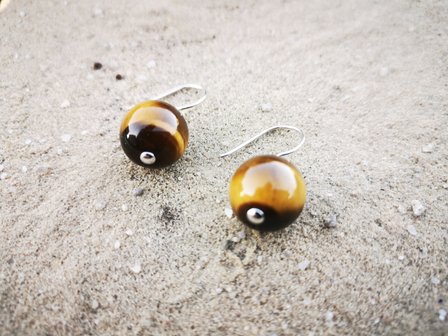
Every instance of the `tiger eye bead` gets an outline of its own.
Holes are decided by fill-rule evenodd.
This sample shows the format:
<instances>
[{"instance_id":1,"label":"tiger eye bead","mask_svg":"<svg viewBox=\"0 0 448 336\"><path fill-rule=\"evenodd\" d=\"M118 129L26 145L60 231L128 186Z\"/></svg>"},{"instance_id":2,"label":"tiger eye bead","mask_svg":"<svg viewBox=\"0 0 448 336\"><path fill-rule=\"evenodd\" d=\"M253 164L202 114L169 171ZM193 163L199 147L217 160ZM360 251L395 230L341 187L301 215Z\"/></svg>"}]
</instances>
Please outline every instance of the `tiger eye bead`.
<instances>
[{"instance_id":1,"label":"tiger eye bead","mask_svg":"<svg viewBox=\"0 0 448 336\"><path fill-rule=\"evenodd\" d=\"M304 207L306 196L306 187L303 178L297 169L290 163L286 160L276 156L266 155L255 157L247 161L240 166L232 177L230 184L230 200L233 211L242 222L254 229L262 231L273 231L284 228L292 223L299 215Z\"/></svg>"},{"instance_id":2,"label":"tiger eye bead","mask_svg":"<svg viewBox=\"0 0 448 336\"><path fill-rule=\"evenodd\" d=\"M183 155L188 143L188 128L185 120L178 110L173 106L167 103L160 101L147 101L137 105L128 112L121 123L120 132L120 141L123 149L127 156L134 162L144 167L153 168L160 168L168 166L174 163Z\"/></svg>"}]
</instances>

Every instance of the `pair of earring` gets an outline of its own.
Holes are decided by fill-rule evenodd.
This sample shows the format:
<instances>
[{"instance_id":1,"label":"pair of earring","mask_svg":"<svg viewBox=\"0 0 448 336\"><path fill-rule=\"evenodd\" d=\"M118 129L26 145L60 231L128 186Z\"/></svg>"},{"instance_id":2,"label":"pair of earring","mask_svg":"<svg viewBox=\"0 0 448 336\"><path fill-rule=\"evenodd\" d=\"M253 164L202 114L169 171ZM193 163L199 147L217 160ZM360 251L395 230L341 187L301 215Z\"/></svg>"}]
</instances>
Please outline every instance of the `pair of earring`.
<instances>
[{"instance_id":1,"label":"pair of earring","mask_svg":"<svg viewBox=\"0 0 448 336\"><path fill-rule=\"evenodd\" d=\"M303 210L306 197L306 188L303 178L295 166L281 157L297 151L303 144L305 139L303 132L296 127L279 125L267 129L233 149L221 155L223 157L230 155L272 130L283 128L296 131L300 134L301 139L298 145L292 149L275 155L262 155L251 158L242 164L236 171L230 181L229 196L233 211L240 220L249 227L261 231L273 231L284 228L294 222ZM191 108L203 102L206 97L205 91L200 85L189 84L176 87L154 99L138 104L125 115L120 128L120 142L125 153L132 161L141 166L149 168L163 168L176 162L183 154L188 144L188 125L179 111ZM177 108L161 100L184 89L194 89L203 91L202 97L192 103Z\"/></svg>"}]
</instances>

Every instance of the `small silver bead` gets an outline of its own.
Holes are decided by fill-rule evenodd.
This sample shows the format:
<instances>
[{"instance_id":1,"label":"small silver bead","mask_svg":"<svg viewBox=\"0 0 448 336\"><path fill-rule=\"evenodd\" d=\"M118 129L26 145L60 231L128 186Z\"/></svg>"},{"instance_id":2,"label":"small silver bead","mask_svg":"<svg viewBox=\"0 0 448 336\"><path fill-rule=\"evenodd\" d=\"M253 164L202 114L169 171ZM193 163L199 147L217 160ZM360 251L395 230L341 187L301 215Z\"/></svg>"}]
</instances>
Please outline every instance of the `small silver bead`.
<instances>
[{"instance_id":1,"label":"small silver bead","mask_svg":"<svg viewBox=\"0 0 448 336\"><path fill-rule=\"evenodd\" d=\"M257 208L250 208L247 212L246 214L247 218L252 224L259 225L263 223L265 219L264 212L261 210Z\"/></svg>"},{"instance_id":2,"label":"small silver bead","mask_svg":"<svg viewBox=\"0 0 448 336\"><path fill-rule=\"evenodd\" d=\"M150 165L156 162L156 158L154 154L150 152L142 152L140 156L140 160L145 164Z\"/></svg>"}]
</instances>

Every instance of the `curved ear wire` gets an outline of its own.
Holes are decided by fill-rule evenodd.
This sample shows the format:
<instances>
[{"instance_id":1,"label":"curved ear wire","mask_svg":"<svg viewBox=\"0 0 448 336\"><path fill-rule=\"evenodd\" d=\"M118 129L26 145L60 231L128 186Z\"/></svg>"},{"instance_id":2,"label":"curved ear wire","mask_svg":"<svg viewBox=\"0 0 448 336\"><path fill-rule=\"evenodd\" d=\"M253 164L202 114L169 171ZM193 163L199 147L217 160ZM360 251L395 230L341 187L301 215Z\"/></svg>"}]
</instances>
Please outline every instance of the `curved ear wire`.
<instances>
[{"instance_id":1,"label":"curved ear wire","mask_svg":"<svg viewBox=\"0 0 448 336\"><path fill-rule=\"evenodd\" d=\"M191 108L198 105L203 102L206 98L206 91L202 86L195 84L184 84L175 87L160 95L152 98L154 100L160 100L176 93L181 91L185 89L194 89L198 90L203 91L203 95L197 100L191 103L186 104L178 107L175 107L179 110L183 110Z\"/></svg>"},{"instance_id":2,"label":"curved ear wire","mask_svg":"<svg viewBox=\"0 0 448 336\"><path fill-rule=\"evenodd\" d=\"M277 125L272 127L271 127L261 132L245 142L225 153L221 154L220 153L220 157L224 157L230 155L251 143L263 135L273 130L283 128L281 129L286 129L293 130L299 133L301 137L299 142L298 145L291 149L278 154L276 155L280 157L283 156L288 155L296 151L304 144L305 140L305 136L303 132L300 128L295 127L286 125Z\"/></svg>"}]
</instances>

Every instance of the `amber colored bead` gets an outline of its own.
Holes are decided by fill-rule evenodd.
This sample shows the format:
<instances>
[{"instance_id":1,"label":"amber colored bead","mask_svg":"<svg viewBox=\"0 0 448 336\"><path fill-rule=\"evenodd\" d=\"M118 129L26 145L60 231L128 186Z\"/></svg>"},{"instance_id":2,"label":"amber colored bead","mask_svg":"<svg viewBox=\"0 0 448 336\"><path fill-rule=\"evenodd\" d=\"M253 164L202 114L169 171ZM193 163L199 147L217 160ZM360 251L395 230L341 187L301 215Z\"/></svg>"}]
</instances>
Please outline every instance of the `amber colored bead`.
<instances>
[{"instance_id":1,"label":"amber colored bead","mask_svg":"<svg viewBox=\"0 0 448 336\"><path fill-rule=\"evenodd\" d=\"M123 149L127 156L134 162L144 167L153 168L161 168L172 164L178 160L183 154L187 146L189 134L187 125L185 120L177 109L173 106L167 103L160 101L147 101L137 105L128 112L121 123L120 132L120 141Z\"/></svg>"},{"instance_id":2,"label":"amber colored bead","mask_svg":"<svg viewBox=\"0 0 448 336\"><path fill-rule=\"evenodd\" d=\"M252 158L241 165L237 170L233 176L230 183L230 200L233 211L242 222L254 229L262 231L274 231L285 227L291 224L299 215L304 207L306 196L306 187L303 178L297 169L290 163L286 160L276 156L268 155L263 155Z\"/></svg>"}]
</instances>

